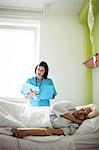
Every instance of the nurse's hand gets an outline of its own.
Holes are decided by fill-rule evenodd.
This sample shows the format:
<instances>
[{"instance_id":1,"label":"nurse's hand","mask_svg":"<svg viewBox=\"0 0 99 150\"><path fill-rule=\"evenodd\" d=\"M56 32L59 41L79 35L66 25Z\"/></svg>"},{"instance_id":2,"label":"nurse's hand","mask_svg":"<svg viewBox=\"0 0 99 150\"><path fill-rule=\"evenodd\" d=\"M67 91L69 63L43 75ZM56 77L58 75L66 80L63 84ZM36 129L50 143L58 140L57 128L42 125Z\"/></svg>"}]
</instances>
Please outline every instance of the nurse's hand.
<instances>
[{"instance_id":1,"label":"nurse's hand","mask_svg":"<svg viewBox=\"0 0 99 150\"><path fill-rule=\"evenodd\" d=\"M36 96L38 97L40 95L36 92L33 92L31 93L30 93L26 95L25 96L26 99L30 99L28 98Z\"/></svg>"}]
</instances>

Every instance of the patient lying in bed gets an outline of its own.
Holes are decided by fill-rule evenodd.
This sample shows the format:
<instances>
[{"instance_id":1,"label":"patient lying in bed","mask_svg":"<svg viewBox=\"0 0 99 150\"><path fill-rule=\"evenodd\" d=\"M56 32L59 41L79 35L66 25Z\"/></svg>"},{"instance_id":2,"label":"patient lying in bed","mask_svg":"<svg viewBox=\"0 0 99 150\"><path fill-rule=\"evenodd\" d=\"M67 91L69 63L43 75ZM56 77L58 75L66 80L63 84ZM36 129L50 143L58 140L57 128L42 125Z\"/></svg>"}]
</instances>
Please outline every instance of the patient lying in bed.
<instances>
[{"instance_id":1,"label":"patient lying in bed","mask_svg":"<svg viewBox=\"0 0 99 150\"><path fill-rule=\"evenodd\" d=\"M58 114L56 110L58 109L57 105L55 109L56 109L54 112L54 108L51 115L51 117L50 115L51 121L53 128L58 128L62 129L64 135L70 135L74 134L76 130L77 130L79 126L88 116L88 114L93 110L89 107L85 108L82 108L78 110L74 109L76 108L71 108L71 110L68 106L67 108L67 112L65 113L58 112Z\"/></svg>"},{"instance_id":2,"label":"patient lying in bed","mask_svg":"<svg viewBox=\"0 0 99 150\"><path fill-rule=\"evenodd\" d=\"M38 135L38 136L42 135L40 136L56 135L72 135L78 128L81 123L86 119L88 115L92 110L90 107L85 108L82 108L78 110L74 109L76 108L69 109L68 108L66 113L59 114L59 113L57 114L55 110L55 113L53 108L50 117L52 125L53 128L13 128L12 131L14 136L21 137L29 136L34 135L32 136Z\"/></svg>"}]
</instances>

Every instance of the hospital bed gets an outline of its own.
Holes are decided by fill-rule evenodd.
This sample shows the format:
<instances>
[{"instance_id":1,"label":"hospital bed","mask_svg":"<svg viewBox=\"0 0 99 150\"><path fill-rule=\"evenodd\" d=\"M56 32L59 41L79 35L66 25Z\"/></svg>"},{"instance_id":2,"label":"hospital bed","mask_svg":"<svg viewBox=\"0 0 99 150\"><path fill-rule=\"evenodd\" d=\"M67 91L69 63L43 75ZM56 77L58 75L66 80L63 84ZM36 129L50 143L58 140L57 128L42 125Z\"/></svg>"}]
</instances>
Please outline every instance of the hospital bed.
<instances>
[{"instance_id":1,"label":"hospital bed","mask_svg":"<svg viewBox=\"0 0 99 150\"><path fill-rule=\"evenodd\" d=\"M42 107L39 109L34 108L27 105L27 104L20 101L20 102L16 99L14 99L16 101L12 101L14 100L9 98L0 98L0 150L90 150L98 150L99 148L99 116L89 119L86 119L77 130L74 135L69 136L62 136L64 135L58 136L30 136L22 138L18 138L13 136L12 135L11 129L14 127L51 127L49 115L49 107ZM38 113L40 117L38 120Z\"/></svg>"}]
</instances>

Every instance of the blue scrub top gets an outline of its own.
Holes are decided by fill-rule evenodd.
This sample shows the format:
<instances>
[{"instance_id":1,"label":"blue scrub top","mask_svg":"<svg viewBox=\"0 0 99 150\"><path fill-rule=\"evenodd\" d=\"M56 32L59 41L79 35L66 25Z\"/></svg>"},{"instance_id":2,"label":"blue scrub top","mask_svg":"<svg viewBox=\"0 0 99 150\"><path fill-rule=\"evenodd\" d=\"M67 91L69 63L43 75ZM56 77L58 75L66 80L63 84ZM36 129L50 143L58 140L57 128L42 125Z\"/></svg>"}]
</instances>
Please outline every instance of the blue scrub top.
<instances>
[{"instance_id":1,"label":"blue scrub top","mask_svg":"<svg viewBox=\"0 0 99 150\"><path fill-rule=\"evenodd\" d=\"M31 77L33 78L29 78L26 83L32 84L32 85L40 87L39 88L39 96L38 97L34 96L36 97L32 97L29 99L31 107L32 106L50 106L50 99L52 99L54 94L55 95L58 93L56 91L52 80L48 78L47 79L43 79L40 84L39 82L38 82L36 78L37 77Z\"/></svg>"}]
</instances>

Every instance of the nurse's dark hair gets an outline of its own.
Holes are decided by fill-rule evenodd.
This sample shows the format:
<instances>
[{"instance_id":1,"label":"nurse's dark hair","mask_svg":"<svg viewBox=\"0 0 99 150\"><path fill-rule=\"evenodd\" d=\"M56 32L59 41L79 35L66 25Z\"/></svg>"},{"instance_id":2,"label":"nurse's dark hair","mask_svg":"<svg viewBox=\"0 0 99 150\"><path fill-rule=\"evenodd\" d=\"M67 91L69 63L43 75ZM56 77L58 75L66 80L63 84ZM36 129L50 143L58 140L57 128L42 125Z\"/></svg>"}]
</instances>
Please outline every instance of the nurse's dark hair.
<instances>
[{"instance_id":1,"label":"nurse's dark hair","mask_svg":"<svg viewBox=\"0 0 99 150\"><path fill-rule=\"evenodd\" d=\"M45 68L45 72L43 76L44 79L47 79L49 68L46 62L42 61L41 60L40 64L35 67L35 72L36 74L36 70L38 66L43 66Z\"/></svg>"}]
</instances>

